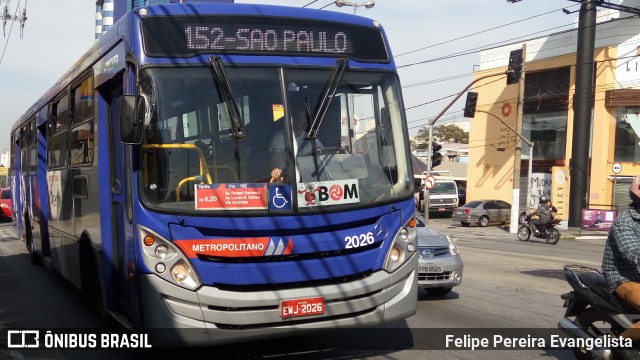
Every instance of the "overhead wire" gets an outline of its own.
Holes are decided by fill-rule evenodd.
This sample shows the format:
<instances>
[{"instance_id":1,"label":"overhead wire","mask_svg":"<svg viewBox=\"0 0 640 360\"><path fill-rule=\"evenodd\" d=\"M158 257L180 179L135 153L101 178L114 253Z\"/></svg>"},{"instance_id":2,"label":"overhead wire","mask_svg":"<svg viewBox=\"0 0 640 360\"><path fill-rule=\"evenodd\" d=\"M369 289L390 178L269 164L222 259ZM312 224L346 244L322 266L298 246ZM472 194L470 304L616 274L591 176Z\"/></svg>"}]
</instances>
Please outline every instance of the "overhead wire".
<instances>
[{"instance_id":1,"label":"overhead wire","mask_svg":"<svg viewBox=\"0 0 640 360\"><path fill-rule=\"evenodd\" d=\"M477 32L452 39L441 42L424 47L416 49L395 55L396 58L399 57L416 52L448 43L467 38L498 29L511 25L520 23L520 22L536 18L542 16L547 15L562 9L562 8L553 10L526 18L518 20L491 28L483 30ZM572 5L568 7L570 7L579 5Z\"/></svg>"},{"instance_id":2,"label":"overhead wire","mask_svg":"<svg viewBox=\"0 0 640 360\"><path fill-rule=\"evenodd\" d=\"M6 50L8 46L9 40L11 36L13 26L15 22L16 21L11 21L11 24L9 32L3 48L2 54L0 56L0 64L1 64L5 54ZM20 3L19 1L16 7L16 18L18 13Z\"/></svg>"},{"instance_id":3,"label":"overhead wire","mask_svg":"<svg viewBox=\"0 0 640 360\"><path fill-rule=\"evenodd\" d=\"M310 5L320 0L314 0L312 1L311 2L307 4L302 6L302 8L305 8Z\"/></svg>"},{"instance_id":4,"label":"overhead wire","mask_svg":"<svg viewBox=\"0 0 640 360\"><path fill-rule=\"evenodd\" d=\"M409 110L412 109L439 101L440 101L454 96L458 94L454 94L447 96L434 100L420 104L412 106L405 108L405 110ZM623 17L610 20L610 22L623 20L635 17L635 15L632 16L624 17ZM634 55L630 56L622 57L616 59L632 58L636 56ZM607 59L606 61L617 60L615 59ZM555 28L551 28L551 29L555 29L559 27L553 27ZM500 81L500 79L496 80L494 81ZM416 120L413 120L409 122L412 122ZM609 16L607 15L602 15L605 16ZM604 85L599 85L602 86Z\"/></svg>"},{"instance_id":5,"label":"overhead wire","mask_svg":"<svg viewBox=\"0 0 640 360\"><path fill-rule=\"evenodd\" d=\"M335 2L333 1L329 3L328 4L321 7L318 9L323 9L329 6L334 4Z\"/></svg>"}]
</instances>

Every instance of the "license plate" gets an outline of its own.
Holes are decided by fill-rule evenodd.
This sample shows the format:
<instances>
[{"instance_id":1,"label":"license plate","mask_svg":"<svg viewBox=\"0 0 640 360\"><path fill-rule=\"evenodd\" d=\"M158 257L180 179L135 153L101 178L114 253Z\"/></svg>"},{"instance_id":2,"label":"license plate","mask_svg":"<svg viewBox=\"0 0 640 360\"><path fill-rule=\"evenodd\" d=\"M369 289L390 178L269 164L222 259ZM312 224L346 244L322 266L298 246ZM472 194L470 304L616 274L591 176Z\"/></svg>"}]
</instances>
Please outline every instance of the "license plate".
<instances>
[{"instance_id":1,"label":"license plate","mask_svg":"<svg viewBox=\"0 0 640 360\"><path fill-rule=\"evenodd\" d=\"M325 309L324 304L324 299L321 297L315 297L313 298L296 299L286 300L282 300L280 304L280 315L283 319L287 318L323 314Z\"/></svg>"},{"instance_id":2,"label":"license plate","mask_svg":"<svg viewBox=\"0 0 640 360\"><path fill-rule=\"evenodd\" d=\"M423 266L419 266L419 272L422 273L442 273L443 271L442 267L441 266L433 265L425 265Z\"/></svg>"}]
</instances>

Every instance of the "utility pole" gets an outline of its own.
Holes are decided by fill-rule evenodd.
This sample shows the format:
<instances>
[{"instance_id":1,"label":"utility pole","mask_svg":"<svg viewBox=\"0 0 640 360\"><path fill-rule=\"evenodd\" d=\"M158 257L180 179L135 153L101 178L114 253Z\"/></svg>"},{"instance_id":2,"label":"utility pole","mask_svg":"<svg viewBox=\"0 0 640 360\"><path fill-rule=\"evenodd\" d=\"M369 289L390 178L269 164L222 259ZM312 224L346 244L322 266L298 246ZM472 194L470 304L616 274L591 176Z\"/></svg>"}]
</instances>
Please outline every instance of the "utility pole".
<instances>
[{"instance_id":1,"label":"utility pole","mask_svg":"<svg viewBox=\"0 0 640 360\"><path fill-rule=\"evenodd\" d=\"M3 30L3 35L6 36L6 25L8 21L18 21L20 24L20 38L24 37L23 36L23 32L24 24L27 20L26 11L26 1L25 6L22 10L20 15L15 15L15 16L10 15L10 0L6 0L5 5L0 16L0 20L2 20ZM18 7L16 9L16 14L20 12Z\"/></svg>"},{"instance_id":2,"label":"utility pole","mask_svg":"<svg viewBox=\"0 0 640 360\"><path fill-rule=\"evenodd\" d=\"M594 63L596 24L596 0L583 0L580 7L577 43L576 66L576 83L573 101L574 114L573 125L572 152L569 166L570 170L569 223L570 227L580 227L582 210L587 204L587 185L590 148L589 150L592 122L593 99L594 89Z\"/></svg>"},{"instance_id":3,"label":"utility pole","mask_svg":"<svg viewBox=\"0 0 640 360\"><path fill-rule=\"evenodd\" d=\"M519 221L520 207L520 194L521 172L521 148L522 144L521 140L523 112L523 105L525 82L524 77L519 74L517 81L518 89L515 132L520 138L516 140L516 145L514 151L514 167L512 185L511 217L510 222L510 233L517 233ZM524 72L524 65L526 57L526 44L523 43L520 61L520 72Z\"/></svg>"}]
</instances>

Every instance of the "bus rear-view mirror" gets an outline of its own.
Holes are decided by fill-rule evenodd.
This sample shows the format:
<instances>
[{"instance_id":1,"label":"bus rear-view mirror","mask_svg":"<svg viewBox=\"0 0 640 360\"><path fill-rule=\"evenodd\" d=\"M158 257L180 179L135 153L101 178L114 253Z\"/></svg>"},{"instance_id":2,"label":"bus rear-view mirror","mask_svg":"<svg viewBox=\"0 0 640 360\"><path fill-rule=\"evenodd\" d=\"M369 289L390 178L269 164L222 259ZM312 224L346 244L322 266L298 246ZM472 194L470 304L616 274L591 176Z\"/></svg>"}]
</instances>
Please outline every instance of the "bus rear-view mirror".
<instances>
[{"instance_id":1,"label":"bus rear-view mirror","mask_svg":"<svg viewBox=\"0 0 640 360\"><path fill-rule=\"evenodd\" d=\"M136 104L136 95L124 95L122 101L120 109L120 142L127 144L140 144L142 139L143 121L145 105L145 101L143 97L138 97L138 103Z\"/></svg>"}]
</instances>

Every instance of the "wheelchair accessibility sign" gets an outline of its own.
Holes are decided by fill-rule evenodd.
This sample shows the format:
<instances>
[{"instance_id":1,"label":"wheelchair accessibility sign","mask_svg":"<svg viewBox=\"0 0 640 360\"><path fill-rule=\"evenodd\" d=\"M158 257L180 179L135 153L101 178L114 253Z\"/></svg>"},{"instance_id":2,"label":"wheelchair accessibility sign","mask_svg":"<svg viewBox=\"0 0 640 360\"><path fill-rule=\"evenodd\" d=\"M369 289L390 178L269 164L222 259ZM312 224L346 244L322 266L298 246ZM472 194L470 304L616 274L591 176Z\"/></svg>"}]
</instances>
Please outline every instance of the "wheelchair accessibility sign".
<instances>
[{"instance_id":1,"label":"wheelchair accessibility sign","mask_svg":"<svg viewBox=\"0 0 640 360\"><path fill-rule=\"evenodd\" d=\"M291 210L292 206L291 185L268 185L269 198L268 209L271 210Z\"/></svg>"}]
</instances>

